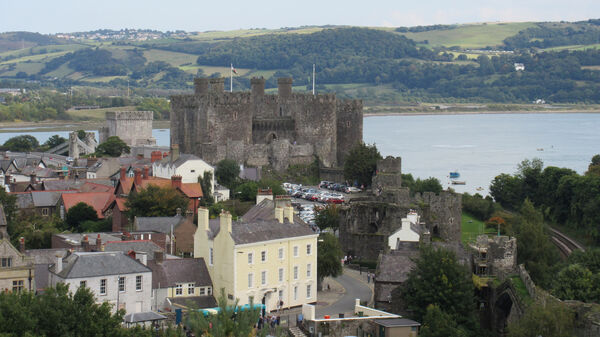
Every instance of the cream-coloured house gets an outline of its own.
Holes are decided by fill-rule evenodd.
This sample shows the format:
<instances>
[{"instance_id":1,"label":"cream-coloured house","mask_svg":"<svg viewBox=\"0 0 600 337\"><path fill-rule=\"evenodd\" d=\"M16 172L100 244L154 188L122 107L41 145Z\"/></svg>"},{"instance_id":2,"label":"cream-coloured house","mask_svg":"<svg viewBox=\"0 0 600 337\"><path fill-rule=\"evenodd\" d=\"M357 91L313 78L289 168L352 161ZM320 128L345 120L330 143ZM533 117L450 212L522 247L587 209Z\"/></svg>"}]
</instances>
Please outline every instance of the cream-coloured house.
<instances>
[{"instance_id":1,"label":"cream-coloured house","mask_svg":"<svg viewBox=\"0 0 600 337\"><path fill-rule=\"evenodd\" d=\"M35 285L34 281L35 273L34 260L18 250L11 244L9 236L7 232L7 224L3 207L0 203L0 292L9 291L14 291L19 292L24 290L35 291ZM22 240L20 245L25 246Z\"/></svg>"},{"instance_id":2,"label":"cream-coloured house","mask_svg":"<svg viewBox=\"0 0 600 337\"><path fill-rule=\"evenodd\" d=\"M194 256L204 258L213 282L214 291L217 296L223 287L229 300L239 299L239 305L248 304L252 296L254 303L264 303L267 311L277 310L283 301L282 309L317 302L317 235L300 219L294 216L293 208L289 206L275 207L274 201L266 199L262 201L247 212L241 220L233 222L231 214L223 212L219 219L209 220L209 211L201 207L198 212L198 228L194 237Z\"/></svg>"}]
</instances>

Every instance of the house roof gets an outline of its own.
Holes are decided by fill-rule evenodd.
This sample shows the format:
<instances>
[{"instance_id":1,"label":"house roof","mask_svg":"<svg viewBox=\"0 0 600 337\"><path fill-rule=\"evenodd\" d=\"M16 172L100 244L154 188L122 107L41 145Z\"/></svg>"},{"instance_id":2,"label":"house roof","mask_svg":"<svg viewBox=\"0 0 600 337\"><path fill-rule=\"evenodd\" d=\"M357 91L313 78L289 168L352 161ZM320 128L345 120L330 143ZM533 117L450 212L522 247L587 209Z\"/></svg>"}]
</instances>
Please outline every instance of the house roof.
<instances>
[{"instance_id":1,"label":"house roof","mask_svg":"<svg viewBox=\"0 0 600 337\"><path fill-rule=\"evenodd\" d=\"M151 272L150 269L139 262L120 252L76 252L63 259L63 268L60 272L55 273L56 266L52 265L48 270L64 279L73 278L82 278L109 275L117 275L139 273Z\"/></svg>"},{"instance_id":2,"label":"house roof","mask_svg":"<svg viewBox=\"0 0 600 337\"><path fill-rule=\"evenodd\" d=\"M163 320L167 319L167 317L162 315L155 312L145 312L133 313L125 315L123 319L125 323L136 323L154 321Z\"/></svg>"},{"instance_id":3,"label":"house roof","mask_svg":"<svg viewBox=\"0 0 600 337\"><path fill-rule=\"evenodd\" d=\"M56 255L59 255L64 258L67 254L68 250L67 248L53 248L51 249L36 249L26 250L25 253L28 256L33 258L35 264L43 264L47 265L52 264L56 262Z\"/></svg>"},{"instance_id":4,"label":"house roof","mask_svg":"<svg viewBox=\"0 0 600 337\"><path fill-rule=\"evenodd\" d=\"M32 191L30 192L32 199L34 207L49 207L56 206L59 200L63 194L67 194L76 193L76 191L69 190L71 191Z\"/></svg>"},{"instance_id":5,"label":"house roof","mask_svg":"<svg viewBox=\"0 0 600 337\"><path fill-rule=\"evenodd\" d=\"M415 321L409 319L403 318L392 318L388 319L378 319L374 320L375 323L382 326L389 327L406 327L421 326L421 324Z\"/></svg>"},{"instance_id":6,"label":"house roof","mask_svg":"<svg viewBox=\"0 0 600 337\"><path fill-rule=\"evenodd\" d=\"M128 241L109 241L104 244L104 251L118 251L126 253L130 252L130 251L147 253L148 260L154 260L154 251L164 251L162 248L150 240L130 240Z\"/></svg>"},{"instance_id":7,"label":"house roof","mask_svg":"<svg viewBox=\"0 0 600 337\"><path fill-rule=\"evenodd\" d=\"M75 246L81 245L81 242L86 234L88 237L88 241L90 245L97 245L96 241L98 234L100 234L101 242L117 241L121 239L121 233L109 233L101 232L103 233L79 233L57 234L53 234L58 237L64 239L68 243L72 245L77 245Z\"/></svg>"},{"instance_id":8,"label":"house roof","mask_svg":"<svg viewBox=\"0 0 600 337\"><path fill-rule=\"evenodd\" d=\"M168 157L163 159L159 162L156 163L160 165L163 166L167 166L172 165L176 167L178 167L190 160L202 160L202 159L192 154L180 154L178 158L174 161L171 161L171 156Z\"/></svg>"},{"instance_id":9,"label":"house roof","mask_svg":"<svg viewBox=\"0 0 600 337\"><path fill-rule=\"evenodd\" d=\"M114 187L103 184L87 181L78 189L82 192L109 192L113 193L114 191Z\"/></svg>"},{"instance_id":10,"label":"house roof","mask_svg":"<svg viewBox=\"0 0 600 337\"><path fill-rule=\"evenodd\" d=\"M194 308L202 309L207 308L214 308L218 306L218 304L213 295L209 295L205 296L183 297L172 297L169 299L172 303L182 307L188 307L190 302L192 303Z\"/></svg>"},{"instance_id":11,"label":"house roof","mask_svg":"<svg viewBox=\"0 0 600 337\"><path fill-rule=\"evenodd\" d=\"M178 189L189 198L198 198L203 197L203 192L200 184L198 183L183 183L180 189L179 187Z\"/></svg>"},{"instance_id":12,"label":"house roof","mask_svg":"<svg viewBox=\"0 0 600 337\"><path fill-rule=\"evenodd\" d=\"M88 193L84 193L62 194L62 198L65 209L67 211L72 207L81 202L83 202L89 205L95 209L98 215L98 218L104 218L102 211L107 204L110 198L113 194L109 192L90 192Z\"/></svg>"},{"instance_id":13,"label":"house roof","mask_svg":"<svg viewBox=\"0 0 600 337\"><path fill-rule=\"evenodd\" d=\"M185 216L177 215L172 217L135 217L134 222L134 226L136 230L153 231L164 233L170 233L171 229L175 230L174 229L185 220Z\"/></svg>"},{"instance_id":14,"label":"house roof","mask_svg":"<svg viewBox=\"0 0 600 337\"><path fill-rule=\"evenodd\" d=\"M16 206L20 209L34 208L33 200L33 198L30 192L12 192L9 194L15 195L16 197Z\"/></svg>"},{"instance_id":15,"label":"house roof","mask_svg":"<svg viewBox=\"0 0 600 337\"><path fill-rule=\"evenodd\" d=\"M408 251L392 251L386 254L383 254L377 266L376 273L376 278L377 282L404 282L407 278L409 273L415 265L412 259L414 257L418 254L418 250L412 251L406 250Z\"/></svg>"},{"instance_id":16,"label":"house roof","mask_svg":"<svg viewBox=\"0 0 600 337\"><path fill-rule=\"evenodd\" d=\"M212 286L212 281L203 258L186 258L182 259L164 260L158 264L156 260L148 261L148 266L152 271L152 281L154 289L162 288L173 287L178 283L195 283L196 287L201 286Z\"/></svg>"}]
</instances>

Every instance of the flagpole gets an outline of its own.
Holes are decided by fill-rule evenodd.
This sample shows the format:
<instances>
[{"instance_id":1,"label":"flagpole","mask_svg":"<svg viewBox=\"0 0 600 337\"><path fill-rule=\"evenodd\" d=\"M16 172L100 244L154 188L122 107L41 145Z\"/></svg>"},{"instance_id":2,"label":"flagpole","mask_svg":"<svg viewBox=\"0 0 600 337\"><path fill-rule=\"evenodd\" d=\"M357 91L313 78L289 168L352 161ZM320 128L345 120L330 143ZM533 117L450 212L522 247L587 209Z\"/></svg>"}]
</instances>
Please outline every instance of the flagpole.
<instances>
[{"instance_id":1,"label":"flagpole","mask_svg":"<svg viewBox=\"0 0 600 337\"><path fill-rule=\"evenodd\" d=\"M230 92L232 92L233 86L233 66L231 62L230 67Z\"/></svg>"},{"instance_id":2,"label":"flagpole","mask_svg":"<svg viewBox=\"0 0 600 337\"><path fill-rule=\"evenodd\" d=\"M312 91L313 97L315 94L315 64L313 64L313 76Z\"/></svg>"}]
</instances>

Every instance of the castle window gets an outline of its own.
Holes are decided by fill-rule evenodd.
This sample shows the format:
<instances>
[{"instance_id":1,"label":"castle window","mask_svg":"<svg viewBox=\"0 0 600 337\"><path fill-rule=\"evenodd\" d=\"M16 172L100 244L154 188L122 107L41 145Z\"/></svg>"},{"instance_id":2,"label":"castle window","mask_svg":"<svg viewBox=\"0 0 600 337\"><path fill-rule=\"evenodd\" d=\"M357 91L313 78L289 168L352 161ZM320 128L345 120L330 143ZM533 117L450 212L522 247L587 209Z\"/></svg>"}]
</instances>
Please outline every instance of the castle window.
<instances>
[{"instance_id":1,"label":"castle window","mask_svg":"<svg viewBox=\"0 0 600 337\"><path fill-rule=\"evenodd\" d=\"M351 122L349 121L347 121L346 124L347 127L350 127L351 126Z\"/></svg>"},{"instance_id":2,"label":"castle window","mask_svg":"<svg viewBox=\"0 0 600 337\"><path fill-rule=\"evenodd\" d=\"M282 107L280 107L279 112L279 116L282 117L283 115Z\"/></svg>"},{"instance_id":3,"label":"castle window","mask_svg":"<svg viewBox=\"0 0 600 337\"><path fill-rule=\"evenodd\" d=\"M238 119L238 115L237 111L233 113L233 120L237 120Z\"/></svg>"}]
</instances>

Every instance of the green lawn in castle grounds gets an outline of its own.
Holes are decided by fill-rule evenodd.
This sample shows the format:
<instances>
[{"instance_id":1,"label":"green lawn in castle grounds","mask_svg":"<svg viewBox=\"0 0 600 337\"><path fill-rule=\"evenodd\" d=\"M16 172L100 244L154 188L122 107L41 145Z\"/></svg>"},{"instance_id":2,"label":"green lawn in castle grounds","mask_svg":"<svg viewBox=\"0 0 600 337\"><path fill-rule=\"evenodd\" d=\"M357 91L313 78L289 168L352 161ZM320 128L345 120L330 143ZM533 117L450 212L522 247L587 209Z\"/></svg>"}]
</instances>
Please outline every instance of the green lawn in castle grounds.
<instances>
[{"instance_id":1,"label":"green lawn in castle grounds","mask_svg":"<svg viewBox=\"0 0 600 337\"><path fill-rule=\"evenodd\" d=\"M480 234L494 234L497 232L493 229L486 229L485 224L481 221L476 219L463 211L462 215L461 230L461 241L465 244L476 241L476 237Z\"/></svg>"}]
</instances>

